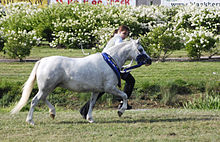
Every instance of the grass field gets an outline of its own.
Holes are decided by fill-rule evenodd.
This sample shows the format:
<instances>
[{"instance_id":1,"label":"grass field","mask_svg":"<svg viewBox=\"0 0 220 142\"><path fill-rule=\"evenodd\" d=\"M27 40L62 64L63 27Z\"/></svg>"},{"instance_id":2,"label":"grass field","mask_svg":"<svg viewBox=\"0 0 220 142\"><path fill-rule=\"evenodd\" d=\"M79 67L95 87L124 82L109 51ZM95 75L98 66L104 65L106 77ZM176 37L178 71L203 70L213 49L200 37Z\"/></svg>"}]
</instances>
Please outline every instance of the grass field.
<instances>
[{"instance_id":1,"label":"grass field","mask_svg":"<svg viewBox=\"0 0 220 142\"><path fill-rule=\"evenodd\" d=\"M136 77L140 77L141 80L147 80L155 82L163 80L169 80L173 78L183 78L189 80L199 80L207 80L205 79L213 80L220 79L220 67L219 69L220 63L218 62L174 62L156 63L154 62L151 66L147 67L141 66L143 67L139 68L132 72ZM18 62L14 63L0 63L1 68L0 73L0 79L8 78L6 79L8 80L18 81L22 81L26 80L34 65L34 63L21 63ZM26 58L29 59L36 59L38 60L44 57L57 55L61 56L74 57L83 57L86 55L83 55L81 50L77 49L60 49L50 48L42 46L43 47L35 47L31 50L31 54ZM183 50L178 50L180 51L176 51L169 57L187 57L187 53ZM85 49L85 52L93 54L96 51L89 49ZM4 58L8 58L7 56L3 55L2 51L0 54L0 59Z\"/></svg>"},{"instance_id":2,"label":"grass field","mask_svg":"<svg viewBox=\"0 0 220 142\"><path fill-rule=\"evenodd\" d=\"M32 48L30 56L26 57L26 59L40 59L44 57L59 55L59 56L76 57L82 57L86 55L83 55L82 50L78 49L62 49L50 48L46 46L42 46L40 47L36 47ZM4 54L1 52L0 53L0 59L7 58L5 59L10 59L10 57L8 55ZM85 53L89 53L91 54L96 52L95 50L89 49L84 49Z\"/></svg>"},{"instance_id":3,"label":"grass field","mask_svg":"<svg viewBox=\"0 0 220 142\"><path fill-rule=\"evenodd\" d=\"M0 108L0 142L17 141L41 141L77 141L75 142L84 141L120 141L125 142L142 141L202 141L209 141L216 142L220 141L220 111L216 110L162 109L132 110L126 111L122 118L118 118L116 109L108 109L102 110L102 106L94 110L93 115L96 123L90 124L82 118L76 108L72 110L62 110L58 111L55 120L51 120L44 108L39 111L34 113L35 126L28 125L25 121L27 112L20 112L19 114L12 116L9 115L9 109L11 106L7 108ZM186 81L188 84L192 83L206 85L219 84L220 80L220 62L161 62L157 63L153 62L151 66L147 67L143 66L133 71L132 72L136 80L135 89L142 88L148 83L157 85L166 84L175 80L180 79ZM24 83L27 79L35 63L27 62L9 62L11 63L1 62L0 65L0 82L3 80L10 82L20 82ZM83 57L81 50L71 50L40 48L33 48L31 55L28 59L40 59L47 56L58 55L73 57ZM186 57L184 50L174 54L172 57ZM148 108L147 104L140 108ZM86 52L94 52L91 50L86 50ZM0 58L4 58L1 54Z\"/></svg>"},{"instance_id":4,"label":"grass field","mask_svg":"<svg viewBox=\"0 0 220 142\"><path fill-rule=\"evenodd\" d=\"M40 59L44 57L57 55L61 56L76 57L82 57L84 56L81 49L64 49L60 48L58 49L54 48L50 48L47 46L41 46L39 47L33 47L31 50L31 54L25 58L28 59ZM183 50L177 50L172 53L168 58L184 58L188 57L187 55L187 51L184 50L186 49L181 49ZM96 50L88 49L84 49L85 53L89 53L91 54L96 53ZM0 59L4 58L9 59L11 58L7 55L0 52ZM206 52L202 53L203 56L209 56L209 53L204 53Z\"/></svg>"},{"instance_id":5,"label":"grass field","mask_svg":"<svg viewBox=\"0 0 220 142\"><path fill-rule=\"evenodd\" d=\"M185 101L198 95L198 94L210 91L210 90L218 95L219 91L220 79L220 62L158 62L153 62L151 66L143 66L132 71L131 74L135 77L136 81L135 88L131 99L135 101L140 101L141 98L148 99L152 101L156 101L160 103L167 104L168 100L172 100L169 104L176 106L181 105ZM9 106L14 103L13 98L20 96L21 94L18 89L22 89L22 84L27 80L33 67L35 63L31 62L0 62L0 83L3 91L4 97L0 98L1 99L0 104L2 106ZM83 57L81 50L65 49L60 49L46 48L40 47L38 48L33 48L31 54L30 59L40 59L47 56L58 55L73 57ZM70 92L68 93L71 99L67 99L64 91L58 92L60 93L55 96L62 100L58 95L62 95L64 99L62 103L53 99L54 95L50 95L54 101L54 105L67 104L67 100L75 99L75 96L82 101L88 100L88 95L74 95ZM181 86L181 87L186 90L185 96L181 95L173 97L169 97L173 94L169 89L176 85L176 80L180 80L186 83ZM184 51L177 52L172 56L176 57L181 56L186 56ZM86 52L94 53L94 51L87 49ZM68 106L72 106L70 100ZM8 90L8 88L17 88L15 89ZM11 84L19 82L21 83L15 84ZM109 107L111 104L109 101ZM9 84L8 86L4 84ZM139 103L134 103L137 105ZM175 86L174 89L175 92ZM111 95L110 98L111 101Z\"/></svg>"},{"instance_id":6,"label":"grass field","mask_svg":"<svg viewBox=\"0 0 220 142\"><path fill-rule=\"evenodd\" d=\"M69 141L101 141L99 142L108 141L110 142L115 141L129 142L158 141L187 141L216 142L220 141L220 111L187 110L183 109L149 109L147 110L131 111L126 111L124 115L120 118L117 115L117 110L94 110L93 115L96 123L90 124L87 121L82 119L78 111L58 111L55 120L51 120L47 112L35 112L34 114L35 126L28 125L25 121L27 112L22 112L11 117L8 112L0 111L0 142L17 141L15 142L23 141L52 141L60 142Z\"/></svg>"},{"instance_id":7,"label":"grass field","mask_svg":"<svg viewBox=\"0 0 220 142\"><path fill-rule=\"evenodd\" d=\"M209 82L220 82L220 62L168 62L162 63L164 62L156 63L154 62L151 66L147 67L143 66L139 68L134 70L131 72L134 76L136 79L136 86L140 86L143 82L160 83L163 83L172 82L173 80L180 79L184 80L188 82L202 82L200 81ZM1 68L0 73L0 79L3 80L11 81L16 82L16 81L25 82L27 79L34 65L34 63L28 63L30 62L24 63L25 62L8 63L4 63L0 63Z\"/></svg>"}]
</instances>

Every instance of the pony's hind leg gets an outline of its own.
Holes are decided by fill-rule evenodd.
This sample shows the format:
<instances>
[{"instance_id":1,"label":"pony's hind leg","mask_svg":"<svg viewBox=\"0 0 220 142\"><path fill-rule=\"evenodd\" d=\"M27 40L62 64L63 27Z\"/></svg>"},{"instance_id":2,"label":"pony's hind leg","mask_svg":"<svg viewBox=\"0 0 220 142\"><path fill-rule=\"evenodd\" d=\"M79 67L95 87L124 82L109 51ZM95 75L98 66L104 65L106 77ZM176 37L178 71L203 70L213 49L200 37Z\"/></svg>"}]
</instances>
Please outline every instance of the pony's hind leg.
<instances>
[{"instance_id":1,"label":"pony's hind leg","mask_svg":"<svg viewBox=\"0 0 220 142\"><path fill-rule=\"evenodd\" d=\"M36 105L37 105L39 101L43 96L47 96L48 95L42 92L43 91L38 91L38 92L32 100L30 109L26 119L26 122L32 125L34 125L33 116L34 109Z\"/></svg>"},{"instance_id":2,"label":"pony's hind leg","mask_svg":"<svg viewBox=\"0 0 220 142\"><path fill-rule=\"evenodd\" d=\"M49 108L50 117L53 119L54 119L56 114L55 107L46 99L45 98L45 103Z\"/></svg>"},{"instance_id":3,"label":"pony's hind leg","mask_svg":"<svg viewBox=\"0 0 220 142\"><path fill-rule=\"evenodd\" d=\"M90 99L89 112L88 110L87 118L86 119L91 123L95 122L94 121L92 115L92 110L95 104L99 93L95 93L93 92Z\"/></svg>"}]
</instances>

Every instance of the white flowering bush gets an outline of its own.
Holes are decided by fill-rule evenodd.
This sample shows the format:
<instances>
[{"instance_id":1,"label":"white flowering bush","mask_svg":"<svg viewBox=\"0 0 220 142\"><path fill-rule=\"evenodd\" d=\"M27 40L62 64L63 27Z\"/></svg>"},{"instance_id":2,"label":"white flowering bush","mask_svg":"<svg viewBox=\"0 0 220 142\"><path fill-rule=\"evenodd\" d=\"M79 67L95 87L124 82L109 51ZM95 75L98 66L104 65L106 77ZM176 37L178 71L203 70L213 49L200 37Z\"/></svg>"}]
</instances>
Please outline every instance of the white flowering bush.
<instances>
[{"instance_id":1,"label":"white flowering bush","mask_svg":"<svg viewBox=\"0 0 220 142\"><path fill-rule=\"evenodd\" d=\"M183 7L179 7L178 9L178 13L174 16L175 26L174 26L176 30L179 30L182 34L182 36L185 41L185 46L188 53L188 56L192 58L199 58L201 57L203 52L209 53L210 58L212 56L220 53L219 46L216 45L219 43L220 27L220 8L218 7L205 7L189 6L185 6Z\"/></svg>"},{"instance_id":2,"label":"white flowering bush","mask_svg":"<svg viewBox=\"0 0 220 142\"><path fill-rule=\"evenodd\" d=\"M4 16L5 16L4 6L0 4L0 18Z\"/></svg>"},{"instance_id":3,"label":"white flowering bush","mask_svg":"<svg viewBox=\"0 0 220 142\"><path fill-rule=\"evenodd\" d=\"M127 25L130 29L130 37L135 38L142 37L142 43L145 49L149 51L152 56L164 59L175 50L183 49L183 42L187 50L189 57L197 58L201 57L203 52L209 52L211 56L219 53L220 16L220 7L205 7L187 6L175 7L153 6L142 6L134 7L126 6L98 5L71 3L73 4L52 4L45 8L39 8L35 5L28 3L21 2L7 5L4 7L0 4L0 42L5 43L0 46L7 45L6 49L10 46L9 43L16 45L23 45L19 42L24 42L24 45L28 45L26 40L23 40L24 36L18 33L26 31L26 33L34 33L34 37L42 41L46 41L51 47L81 48L82 45L85 48L104 47L107 42L116 28L121 25ZM10 35L11 31L14 31L19 40L11 41ZM204 36L196 36L200 32L204 32ZM35 40L28 34L29 39L35 43ZM212 37L207 35L207 33L212 34ZM190 52L200 52L195 54ZM26 48L30 50L31 46ZM12 57L20 56L18 54ZM205 42L209 40L209 44ZM34 44L29 45L34 46Z\"/></svg>"},{"instance_id":4,"label":"white flowering bush","mask_svg":"<svg viewBox=\"0 0 220 142\"><path fill-rule=\"evenodd\" d=\"M29 55L30 53L31 48L36 45L37 45L37 43L40 39L39 40L36 36L36 32L35 31L27 32L26 30L22 31L18 30L18 32L13 31L9 31L5 32L6 38L6 42L4 44L4 49L3 47L4 52L6 52L10 57L15 58L19 58L21 60L25 57Z\"/></svg>"},{"instance_id":5,"label":"white flowering bush","mask_svg":"<svg viewBox=\"0 0 220 142\"><path fill-rule=\"evenodd\" d=\"M31 31L35 25L36 21L33 20L34 17L36 13L37 13L41 10L39 9L38 9L36 5L32 5L29 3L22 2L20 3L12 3L5 6L4 9L5 16L2 16L0 20L1 20L0 25L0 26L4 27L4 29L8 30L12 30L17 31L18 29L23 30Z\"/></svg>"},{"instance_id":6,"label":"white flowering bush","mask_svg":"<svg viewBox=\"0 0 220 142\"><path fill-rule=\"evenodd\" d=\"M187 38L189 38L187 42L185 44L187 52L188 50L189 57L195 58L198 59L201 57L202 53L202 52L206 52L215 53L217 48L216 48L217 43L219 40L217 36L214 36L214 34L212 32L202 29L198 30L194 30L192 33L188 33L186 34Z\"/></svg>"},{"instance_id":7,"label":"white flowering bush","mask_svg":"<svg viewBox=\"0 0 220 142\"><path fill-rule=\"evenodd\" d=\"M34 5L29 4L31 3L26 3L23 2L19 3L13 3L5 6L4 9L4 13L5 15L0 18L0 35L4 36L0 37L0 42L3 41L3 44L1 44L2 51L7 54L11 57L14 58L18 58L21 60L30 54L30 49L34 46L40 41L37 37L33 27L34 21L32 21L33 15L39 11L39 9Z\"/></svg>"},{"instance_id":8,"label":"white flowering bush","mask_svg":"<svg viewBox=\"0 0 220 142\"><path fill-rule=\"evenodd\" d=\"M157 17L153 11L151 13L149 12L143 11L143 7L138 7L136 8L132 7L116 6L118 7L112 6L105 6L101 5L97 6L93 6L89 4L74 4L72 5L62 5L68 9L68 15L62 18L58 17L52 24L54 27L53 35L54 39L50 45L54 47L60 44L70 48L79 48L79 45L83 45L86 48L90 48L98 45L99 46L103 47L109 39L113 31L120 25L126 25L130 27L131 31L131 36L138 36L139 34L143 34L149 31L148 24L153 21L157 21ZM67 10L63 11L62 10L62 14L66 13ZM58 6L56 5L52 5L51 8ZM150 8L147 10L150 11Z\"/></svg>"},{"instance_id":9,"label":"white flowering bush","mask_svg":"<svg viewBox=\"0 0 220 142\"><path fill-rule=\"evenodd\" d=\"M67 16L60 16L55 19L52 23L52 24L54 28L52 36L53 36L53 41L49 44L53 47L55 47L58 45L63 45L68 48L80 48L80 45L84 45L83 46L88 48L94 46L97 40L96 41L96 36L94 31L98 29L99 28L101 23L99 17L96 17L96 13L98 12L96 7L92 7L90 8L87 4L83 5L79 5L73 4L75 5L65 5L63 6L67 8L59 14L65 15ZM57 7L57 5L52 5L51 8ZM65 10L68 9L68 11Z\"/></svg>"},{"instance_id":10,"label":"white flowering bush","mask_svg":"<svg viewBox=\"0 0 220 142\"><path fill-rule=\"evenodd\" d=\"M199 29L202 27L216 34L220 34L220 8L218 7L205 7L189 6L185 6L183 7L179 7L178 9L178 13L175 15L174 20L177 24L176 25L177 30L179 28L190 29L194 30Z\"/></svg>"}]
</instances>

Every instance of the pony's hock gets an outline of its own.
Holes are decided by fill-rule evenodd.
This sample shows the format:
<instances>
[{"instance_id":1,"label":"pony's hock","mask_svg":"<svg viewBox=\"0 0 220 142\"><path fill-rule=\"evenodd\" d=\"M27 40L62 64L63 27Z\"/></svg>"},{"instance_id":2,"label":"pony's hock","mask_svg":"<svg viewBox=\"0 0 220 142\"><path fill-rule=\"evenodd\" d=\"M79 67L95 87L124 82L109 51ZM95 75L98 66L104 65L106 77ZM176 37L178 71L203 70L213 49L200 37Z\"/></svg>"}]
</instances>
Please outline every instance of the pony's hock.
<instances>
[{"instance_id":1,"label":"pony's hock","mask_svg":"<svg viewBox=\"0 0 220 142\"><path fill-rule=\"evenodd\" d=\"M83 58L71 58L59 56L53 56L44 58L38 61L35 65L30 75L23 88L22 96L19 102L11 112L12 115L20 111L27 103L34 85L36 79L38 86L38 92L32 100L30 109L26 120L29 124L34 125L33 116L34 109L37 104L41 100L49 107L49 111L52 118L54 118L56 113L55 108L47 99L47 97L57 86L65 88L78 92L92 92L88 113L86 117L89 122L93 122L92 110L97 99L97 97L100 92L104 92L121 97L123 99L123 103L122 107L118 111L118 115L121 117L127 107L127 94L117 88L118 80L117 75L109 65L103 58L102 54L96 53ZM141 45L135 39L130 41L126 41L113 47L105 48L102 52L109 55L114 60L117 65L120 70L127 60L136 60L139 66L146 63L150 63L150 57L146 53Z\"/></svg>"}]
</instances>

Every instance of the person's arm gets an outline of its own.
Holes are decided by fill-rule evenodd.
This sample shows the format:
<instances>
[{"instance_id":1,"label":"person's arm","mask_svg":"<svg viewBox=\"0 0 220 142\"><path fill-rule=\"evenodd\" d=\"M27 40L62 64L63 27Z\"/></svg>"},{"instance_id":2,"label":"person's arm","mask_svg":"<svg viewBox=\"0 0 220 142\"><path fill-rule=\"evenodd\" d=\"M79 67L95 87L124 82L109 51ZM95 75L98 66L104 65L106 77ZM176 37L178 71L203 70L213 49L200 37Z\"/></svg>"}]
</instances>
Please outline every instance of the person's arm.
<instances>
[{"instance_id":1,"label":"person's arm","mask_svg":"<svg viewBox=\"0 0 220 142\"><path fill-rule=\"evenodd\" d=\"M124 68L126 68L131 67L131 66L133 62L133 58L130 63L127 65L121 66Z\"/></svg>"}]
</instances>

